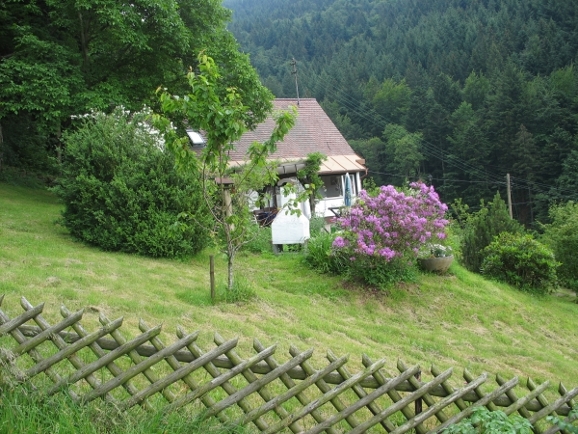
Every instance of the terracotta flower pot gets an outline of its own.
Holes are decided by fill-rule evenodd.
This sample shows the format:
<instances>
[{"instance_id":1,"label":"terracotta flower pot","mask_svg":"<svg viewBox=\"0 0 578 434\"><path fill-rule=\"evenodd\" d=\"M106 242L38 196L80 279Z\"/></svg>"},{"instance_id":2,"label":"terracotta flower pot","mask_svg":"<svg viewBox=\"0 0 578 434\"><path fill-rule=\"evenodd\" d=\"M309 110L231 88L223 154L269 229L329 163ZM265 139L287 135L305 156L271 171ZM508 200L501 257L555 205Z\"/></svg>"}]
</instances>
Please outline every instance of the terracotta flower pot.
<instances>
[{"instance_id":1,"label":"terracotta flower pot","mask_svg":"<svg viewBox=\"0 0 578 434\"><path fill-rule=\"evenodd\" d=\"M418 258L418 263L423 270L444 273L448 270L450 266L453 261L454 256L449 256L445 257Z\"/></svg>"}]
</instances>

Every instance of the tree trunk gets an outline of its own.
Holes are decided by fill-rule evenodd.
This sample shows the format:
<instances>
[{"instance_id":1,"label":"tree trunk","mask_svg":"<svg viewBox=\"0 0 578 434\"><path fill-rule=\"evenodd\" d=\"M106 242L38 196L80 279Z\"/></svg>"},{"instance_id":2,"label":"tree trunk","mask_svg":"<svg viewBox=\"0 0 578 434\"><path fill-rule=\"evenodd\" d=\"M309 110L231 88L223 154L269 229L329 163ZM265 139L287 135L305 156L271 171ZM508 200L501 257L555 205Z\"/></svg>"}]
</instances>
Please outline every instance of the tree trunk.
<instances>
[{"instance_id":1,"label":"tree trunk","mask_svg":"<svg viewBox=\"0 0 578 434\"><path fill-rule=\"evenodd\" d=\"M0 121L0 171L2 171L3 167L3 140L2 125Z\"/></svg>"},{"instance_id":2,"label":"tree trunk","mask_svg":"<svg viewBox=\"0 0 578 434\"><path fill-rule=\"evenodd\" d=\"M229 190L225 187L223 190L222 195L223 205L225 218L224 219L224 228L227 247L228 269L228 278L227 291L232 291L234 282L233 270L235 251L235 247L233 244L233 236L234 226L226 221L231 216L233 211L232 206L232 198Z\"/></svg>"},{"instance_id":3,"label":"tree trunk","mask_svg":"<svg viewBox=\"0 0 578 434\"><path fill-rule=\"evenodd\" d=\"M229 252L228 257L228 282L227 287L228 291L232 291L234 283L234 276L233 272L234 258L233 252Z\"/></svg>"}]
</instances>

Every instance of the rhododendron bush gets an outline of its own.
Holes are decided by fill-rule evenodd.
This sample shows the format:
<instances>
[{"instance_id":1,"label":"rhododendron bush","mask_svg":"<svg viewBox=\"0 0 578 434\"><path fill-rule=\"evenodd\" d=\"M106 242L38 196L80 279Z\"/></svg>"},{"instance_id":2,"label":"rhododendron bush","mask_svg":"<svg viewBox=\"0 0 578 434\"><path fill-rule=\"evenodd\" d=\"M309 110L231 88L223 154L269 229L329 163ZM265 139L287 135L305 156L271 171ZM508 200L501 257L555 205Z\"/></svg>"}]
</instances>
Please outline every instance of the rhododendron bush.
<instances>
[{"instance_id":1,"label":"rhododendron bush","mask_svg":"<svg viewBox=\"0 0 578 434\"><path fill-rule=\"evenodd\" d=\"M332 243L335 254L348 256L352 263L350 271L368 283L380 286L392 279L391 270L402 268L412 258L416 257L421 247L431 239L444 239L446 235L444 230L449 221L444 217L448 207L441 202L433 187L420 182L410 183L410 188L405 191L398 191L392 186L382 186L376 196L370 196L364 189L360 192L359 199L347 214L338 219L337 223L342 232Z\"/></svg>"}]
</instances>

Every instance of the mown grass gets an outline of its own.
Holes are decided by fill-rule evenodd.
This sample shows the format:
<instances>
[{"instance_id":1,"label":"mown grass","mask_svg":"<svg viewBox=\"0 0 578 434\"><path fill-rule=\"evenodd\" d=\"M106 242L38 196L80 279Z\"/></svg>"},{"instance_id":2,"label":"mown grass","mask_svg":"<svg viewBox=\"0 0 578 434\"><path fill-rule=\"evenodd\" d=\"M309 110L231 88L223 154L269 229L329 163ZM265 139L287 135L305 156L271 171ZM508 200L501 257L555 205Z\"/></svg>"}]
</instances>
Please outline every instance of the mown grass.
<instances>
[{"instance_id":1,"label":"mown grass","mask_svg":"<svg viewBox=\"0 0 578 434\"><path fill-rule=\"evenodd\" d=\"M209 349L215 330L226 338L240 336L240 353L252 354L252 339L257 338L266 346L279 343L277 359L285 361L291 343L302 349L316 348L313 364L321 368L328 348L338 355L351 354L351 371L361 366L361 354L365 353L374 359L385 357L387 370L394 374L398 357L408 364L419 363L426 371L432 363L443 369L453 367L459 372L466 367L475 374L487 372L510 376L531 377L538 382L562 380L569 387L578 386L578 305L565 298L555 296L539 297L518 291L508 286L487 281L454 263L446 276L421 274L417 282L400 286L387 293L367 291L343 281L340 277L317 274L305 265L301 254L259 255L244 253L238 257L238 276L258 297L246 303L211 303L209 291L209 255L215 254L218 285L223 289L226 276L225 260L218 252L207 251L187 261L150 259L127 254L104 252L73 240L64 228L56 224L63 206L47 191L0 184L0 294L6 294L2 309L13 317L20 313L19 297L24 296L34 305L46 301L45 317L54 322L59 319L59 308L62 303L72 311L88 306L82 324L91 331L98 326L97 313L103 313L111 319L124 316L123 334L137 335L139 317L150 325L163 324L164 342L172 342L177 324L189 332L200 330L199 344Z\"/></svg>"},{"instance_id":2,"label":"mown grass","mask_svg":"<svg viewBox=\"0 0 578 434\"><path fill-rule=\"evenodd\" d=\"M243 427L226 426L210 419L203 420L199 415L184 415L180 412L164 416L161 412L153 414L141 412L136 414L121 414L113 407L100 402L95 405L80 405L74 402L70 396L61 394L50 397L44 397L24 386L18 386L3 393L0 399L0 432L7 434L37 434L42 433L81 434L186 434L241 434L247 432Z\"/></svg>"}]
</instances>

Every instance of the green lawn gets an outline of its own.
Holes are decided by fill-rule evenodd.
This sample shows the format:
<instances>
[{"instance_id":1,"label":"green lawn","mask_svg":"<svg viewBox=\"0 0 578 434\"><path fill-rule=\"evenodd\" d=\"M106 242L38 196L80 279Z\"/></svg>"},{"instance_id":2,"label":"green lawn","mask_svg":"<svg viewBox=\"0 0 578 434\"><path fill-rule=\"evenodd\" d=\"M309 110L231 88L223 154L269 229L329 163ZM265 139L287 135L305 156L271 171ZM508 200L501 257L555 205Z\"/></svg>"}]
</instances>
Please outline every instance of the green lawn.
<instances>
[{"instance_id":1,"label":"green lawn","mask_svg":"<svg viewBox=\"0 0 578 434\"><path fill-rule=\"evenodd\" d=\"M367 293L344 282L339 277L316 274L303 264L301 255L292 253L278 256L243 254L238 257L239 278L253 288L258 298L245 304L211 304L209 294L209 251L189 261L159 260L118 253L107 253L73 240L62 226L55 224L63 206L47 191L0 184L0 294L6 294L2 309L12 317L20 314L19 300L22 295L35 305L46 301L45 316L51 321L57 321L61 303L73 310L87 307L83 324L89 331L98 327L98 312L111 318L124 317L123 333L137 335L139 317L151 325L164 324L164 342L173 342L176 325L180 325L187 331L201 330L200 344L208 350L215 330L225 337L240 336L242 354L247 355L252 351L252 339L257 338L265 345L279 343L277 359L286 360L291 343L302 349L316 347L313 363L320 368L329 348L338 355L351 354L351 371L361 366L361 353L375 359L385 357L387 371L395 372L398 357L408 364L419 363L426 372L433 362L441 368L467 368L475 374L486 372L534 378L537 382L562 380L568 388L578 386L578 305L560 296L536 297L485 280L454 263L447 276L422 275L417 283L404 285L388 293ZM216 254L217 281L223 286L226 278L225 259Z\"/></svg>"}]
</instances>

